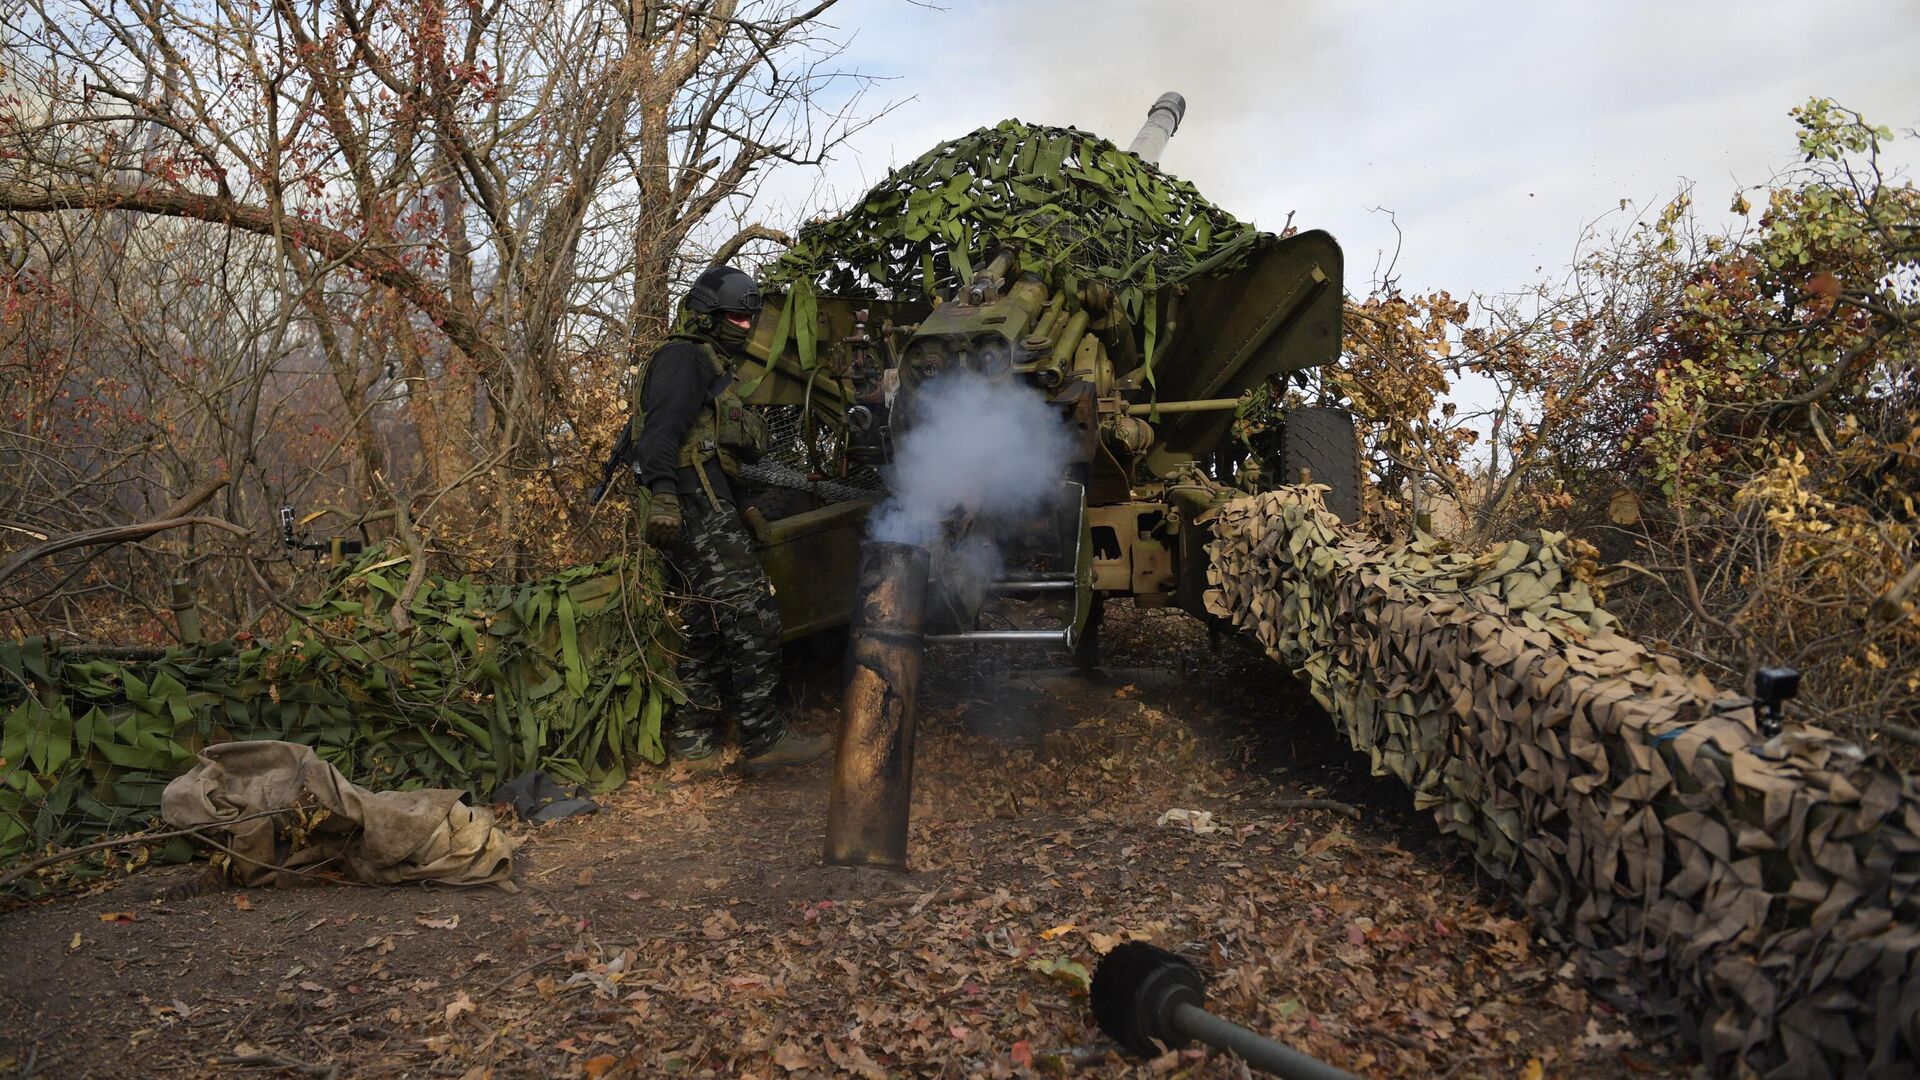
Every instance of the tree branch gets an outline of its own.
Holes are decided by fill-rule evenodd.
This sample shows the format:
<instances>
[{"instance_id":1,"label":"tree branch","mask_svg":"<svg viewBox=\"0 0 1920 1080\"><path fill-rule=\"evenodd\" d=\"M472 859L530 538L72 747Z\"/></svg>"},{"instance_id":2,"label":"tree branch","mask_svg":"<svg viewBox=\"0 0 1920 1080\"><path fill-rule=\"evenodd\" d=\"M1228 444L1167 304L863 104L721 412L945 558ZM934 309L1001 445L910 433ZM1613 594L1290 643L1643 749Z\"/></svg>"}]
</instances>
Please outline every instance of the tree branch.
<instances>
[{"instance_id":1,"label":"tree branch","mask_svg":"<svg viewBox=\"0 0 1920 1080\"><path fill-rule=\"evenodd\" d=\"M127 189L110 186L55 185L37 189L9 185L0 187L0 211L22 213L82 210L123 210L203 221L269 237L280 235L326 259L344 264L397 291L441 328L452 341L470 356L492 358L496 354L489 341L435 286L388 253L368 246L363 240L315 222L297 218L278 219L270 210L214 196L149 188Z\"/></svg>"},{"instance_id":2,"label":"tree branch","mask_svg":"<svg viewBox=\"0 0 1920 1080\"><path fill-rule=\"evenodd\" d=\"M223 472L204 481L178 499L155 519L144 523L86 530L52 538L30 546L16 553L0 566L0 584L4 582L28 563L52 554L78 547L117 544L141 539L159 532L187 525L206 525L249 537L252 531L218 518L189 515L230 483L230 477Z\"/></svg>"},{"instance_id":3,"label":"tree branch","mask_svg":"<svg viewBox=\"0 0 1920 1080\"><path fill-rule=\"evenodd\" d=\"M767 240L786 246L792 246L793 238L787 233L756 223L743 228L716 249L710 261L709 266L720 266L729 263L747 244L756 240Z\"/></svg>"}]
</instances>

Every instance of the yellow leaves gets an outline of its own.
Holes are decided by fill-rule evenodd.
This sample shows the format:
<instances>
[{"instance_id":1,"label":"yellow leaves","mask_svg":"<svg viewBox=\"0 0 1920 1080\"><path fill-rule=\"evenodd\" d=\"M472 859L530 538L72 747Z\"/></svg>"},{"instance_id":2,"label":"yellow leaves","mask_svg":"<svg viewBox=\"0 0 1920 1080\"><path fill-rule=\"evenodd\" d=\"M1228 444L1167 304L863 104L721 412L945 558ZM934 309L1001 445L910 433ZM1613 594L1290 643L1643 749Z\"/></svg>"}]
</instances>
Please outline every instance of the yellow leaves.
<instances>
[{"instance_id":1,"label":"yellow leaves","mask_svg":"<svg viewBox=\"0 0 1920 1080\"><path fill-rule=\"evenodd\" d=\"M1083 996L1089 991L1091 974L1083 964L1061 958L1034 958L1028 962L1028 969L1042 976L1063 983L1075 996Z\"/></svg>"},{"instance_id":2,"label":"yellow leaves","mask_svg":"<svg viewBox=\"0 0 1920 1080\"><path fill-rule=\"evenodd\" d=\"M1730 207L1730 212L1744 216L1751 212L1751 204L1743 192L1735 192Z\"/></svg>"}]
</instances>

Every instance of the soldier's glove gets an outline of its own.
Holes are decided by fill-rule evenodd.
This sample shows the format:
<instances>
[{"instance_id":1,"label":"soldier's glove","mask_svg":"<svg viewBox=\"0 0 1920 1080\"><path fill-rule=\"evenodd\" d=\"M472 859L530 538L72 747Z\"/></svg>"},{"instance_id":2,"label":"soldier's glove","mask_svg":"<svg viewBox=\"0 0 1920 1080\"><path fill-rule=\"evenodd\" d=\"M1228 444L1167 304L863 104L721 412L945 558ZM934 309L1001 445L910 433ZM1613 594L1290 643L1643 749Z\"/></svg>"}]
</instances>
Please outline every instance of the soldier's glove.
<instances>
[{"instance_id":1,"label":"soldier's glove","mask_svg":"<svg viewBox=\"0 0 1920 1080\"><path fill-rule=\"evenodd\" d=\"M773 545L774 537L770 524L762 512L756 507L749 506L742 513L743 520L757 544L763 548Z\"/></svg>"},{"instance_id":2,"label":"soldier's glove","mask_svg":"<svg viewBox=\"0 0 1920 1080\"><path fill-rule=\"evenodd\" d=\"M653 492L649 498L644 528L644 539L658 549L674 543L681 537L683 523L677 494L669 492Z\"/></svg>"}]
</instances>

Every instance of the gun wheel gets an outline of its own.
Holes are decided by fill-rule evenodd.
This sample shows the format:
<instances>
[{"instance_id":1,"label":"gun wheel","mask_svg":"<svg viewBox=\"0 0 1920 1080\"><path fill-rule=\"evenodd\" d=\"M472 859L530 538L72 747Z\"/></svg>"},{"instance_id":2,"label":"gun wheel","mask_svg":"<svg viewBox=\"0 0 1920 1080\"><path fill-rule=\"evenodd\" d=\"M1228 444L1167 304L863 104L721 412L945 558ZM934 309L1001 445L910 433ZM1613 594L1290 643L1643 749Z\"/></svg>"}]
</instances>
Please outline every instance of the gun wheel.
<instances>
[{"instance_id":1,"label":"gun wheel","mask_svg":"<svg viewBox=\"0 0 1920 1080\"><path fill-rule=\"evenodd\" d=\"M1357 521L1360 513L1359 484L1360 467L1352 417L1346 410L1332 407L1313 406L1292 409L1286 414L1282 439L1280 483L1297 483L1302 467L1310 470L1313 483L1328 485L1332 489L1325 494L1326 508L1345 522Z\"/></svg>"}]
</instances>

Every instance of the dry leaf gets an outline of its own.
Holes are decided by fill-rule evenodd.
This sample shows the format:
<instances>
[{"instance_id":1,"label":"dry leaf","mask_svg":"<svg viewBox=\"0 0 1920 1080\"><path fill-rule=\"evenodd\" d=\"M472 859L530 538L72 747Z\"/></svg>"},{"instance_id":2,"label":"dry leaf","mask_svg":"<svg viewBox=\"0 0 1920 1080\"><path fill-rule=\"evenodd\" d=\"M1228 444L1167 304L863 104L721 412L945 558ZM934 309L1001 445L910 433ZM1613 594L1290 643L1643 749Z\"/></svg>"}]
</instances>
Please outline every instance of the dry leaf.
<instances>
[{"instance_id":1,"label":"dry leaf","mask_svg":"<svg viewBox=\"0 0 1920 1080\"><path fill-rule=\"evenodd\" d=\"M450 1025L459 1015L476 1011L476 1006L465 991L459 991L454 999L445 1006L444 1013L444 1021Z\"/></svg>"},{"instance_id":2,"label":"dry leaf","mask_svg":"<svg viewBox=\"0 0 1920 1080\"><path fill-rule=\"evenodd\" d=\"M233 906L238 910L244 911L254 909L252 904L246 893L239 893L234 896L233 901Z\"/></svg>"},{"instance_id":3,"label":"dry leaf","mask_svg":"<svg viewBox=\"0 0 1920 1080\"><path fill-rule=\"evenodd\" d=\"M774 1051L772 1057L775 1064L791 1072L814 1067L816 1062L801 1046L791 1041L787 1041L780 1044Z\"/></svg>"},{"instance_id":4,"label":"dry leaf","mask_svg":"<svg viewBox=\"0 0 1920 1080\"><path fill-rule=\"evenodd\" d=\"M415 918L416 924L424 927L436 929L452 929L458 927L461 918L457 913L443 917L431 918L421 916Z\"/></svg>"},{"instance_id":5,"label":"dry leaf","mask_svg":"<svg viewBox=\"0 0 1920 1080\"><path fill-rule=\"evenodd\" d=\"M131 911L115 911L103 913L99 916L100 921L112 923L129 923L139 921L138 915Z\"/></svg>"},{"instance_id":6,"label":"dry leaf","mask_svg":"<svg viewBox=\"0 0 1920 1080\"><path fill-rule=\"evenodd\" d=\"M1218 831L1211 812L1191 809L1174 808L1164 812L1155 823L1160 826L1186 826L1193 832L1199 834L1207 834Z\"/></svg>"},{"instance_id":7,"label":"dry leaf","mask_svg":"<svg viewBox=\"0 0 1920 1080\"><path fill-rule=\"evenodd\" d=\"M588 1080L594 1080L605 1075L619 1063L619 1058L613 1054L601 1054L588 1059L582 1063L582 1068Z\"/></svg>"}]
</instances>

